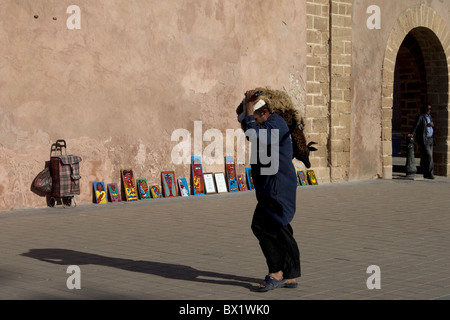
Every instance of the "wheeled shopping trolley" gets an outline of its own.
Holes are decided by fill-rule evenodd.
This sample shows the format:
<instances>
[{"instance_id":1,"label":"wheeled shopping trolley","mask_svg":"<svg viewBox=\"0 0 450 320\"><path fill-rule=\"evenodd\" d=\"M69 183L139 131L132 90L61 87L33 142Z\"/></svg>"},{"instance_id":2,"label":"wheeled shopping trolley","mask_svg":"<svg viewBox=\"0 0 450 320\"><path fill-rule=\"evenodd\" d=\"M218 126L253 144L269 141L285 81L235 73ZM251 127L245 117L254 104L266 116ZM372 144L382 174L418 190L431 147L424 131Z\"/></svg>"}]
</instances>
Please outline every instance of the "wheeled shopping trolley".
<instances>
[{"instance_id":1,"label":"wheeled shopping trolley","mask_svg":"<svg viewBox=\"0 0 450 320\"><path fill-rule=\"evenodd\" d=\"M66 207L77 206L73 196L80 194L80 180L81 178L79 168L79 164L82 160L81 157L74 155L67 155L67 146L65 140L58 140L51 146L50 157L50 169L52 180L52 190L47 199L49 207L53 207L57 204L62 204L62 206Z\"/></svg>"}]
</instances>

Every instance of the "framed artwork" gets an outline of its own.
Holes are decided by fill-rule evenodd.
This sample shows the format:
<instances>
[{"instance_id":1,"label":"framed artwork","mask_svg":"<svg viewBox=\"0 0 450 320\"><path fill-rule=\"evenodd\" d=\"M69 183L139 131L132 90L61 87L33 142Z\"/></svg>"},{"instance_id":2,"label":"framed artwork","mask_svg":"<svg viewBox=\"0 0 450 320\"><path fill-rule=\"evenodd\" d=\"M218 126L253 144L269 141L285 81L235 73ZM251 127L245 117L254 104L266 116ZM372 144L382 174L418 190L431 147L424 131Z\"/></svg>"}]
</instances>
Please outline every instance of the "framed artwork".
<instances>
[{"instance_id":1,"label":"framed artwork","mask_svg":"<svg viewBox=\"0 0 450 320\"><path fill-rule=\"evenodd\" d=\"M307 186L308 184L307 178L305 172L303 171L298 171L297 174L299 182L301 186Z\"/></svg>"},{"instance_id":2,"label":"framed artwork","mask_svg":"<svg viewBox=\"0 0 450 320\"><path fill-rule=\"evenodd\" d=\"M239 191L246 191L248 190L246 186L245 176L242 174L238 174L237 177L237 179Z\"/></svg>"},{"instance_id":3,"label":"framed artwork","mask_svg":"<svg viewBox=\"0 0 450 320\"><path fill-rule=\"evenodd\" d=\"M178 196L176 183L177 184L174 171L162 171L161 174L161 178L163 193L164 197L176 197Z\"/></svg>"},{"instance_id":4,"label":"framed artwork","mask_svg":"<svg viewBox=\"0 0 450 320\"><path fill-rule=\"evenodd\" d=\"M227 185L225 177L225 175L222 171L221 173L215 173L214 176L217 189L217 192L220 193L224 193L228 192Z\"/></svg>"},{"instance_id":5,"label":"framed artwork","mask_svg":"<svg viewBox=\"0 0 450 320\"><path fill-rule=\"evenodd\" d=\"M212 173L204 173L203 178L204 178L205 192L208 194L217 193L216 186L215 187L214 177Z\"/></svg>"},{"instance_id":6,"label":"framed artwork","mask_svg":"<svg viewBox=\"0 0 450 320\"><path fill-rule=\"evenodd\" d=\"M161 190L159 185L152 185L150 189L152 197L153 198L160 198L162 197Z\"/></svg>"},{"instance_id":7,"label":"framed artwork","mask_svg":"<svg viewBox=\"0 0 450 320\"><path fill-rule=\"evenodd\" d=\"M197 156L192 156L191 159L191 172L192 190L192 194L195 195L205 195L203 176L201 157Z\"/></svg>"},{"instance_id":8,"label":"framed artwork","mask_svg":"<svg viewBox=\"0 0 450 320\"><path fill-rule=\"evenodd\" d=\"M178 185L180 196L184 197L189 196L190 196L189 187L186 178L178 178Z\"/></svg>"},{"instance_id":9,"label":"framed artwork","mask_svg":"<svg viewBox=\"0 0 450 320\"><path fill-rule=\"evenodd\" d=\"M125 200L128 201L137 201L138 199L135 182L133 170L131 169L121 169L122 183L123 189L124 187Z\"/></svg>"},{"instance_id":10,"label":"framed artwork","mask_svg":"<svg viewBox=\"0 0 450 320\"><path fill-rule=\"evenodd\" d=\"M315 175L314 170L307 170L307 175L308 181L310 185L317 185L318 183Z\"/></svg>"},{"instance_id":11,"label":"framed artwork","mask_svg":"<svg viewBox=\"0 0 450 320\"><path fill-rule=\"evenodd\" d=\"M144 200L151 199L150 191L146 179L137 179L136 182L137 182L137 186L139 197L139 199Z\"/></svg>"},{"instance_id":12,"label":"framed artwork","mask_svg":"<svg viewBox=\"0 0 450 320\"><path fill-rule=\"evenodd\" d=\"M98 204L106 204L107 202L107 190L106 190L104 182L93 182L94 193L95 197L95 202Z\"/></svg>"},{"instance_id":13,"label":"framed artwork","mask_svg":"<svg viewBox=\"0 0 450 320\"><path fill-rule=\"evenodd\" d=\"M236 176L235 166L233 157L229 156L225 158L225 162L227 178L227 182L228 188L230 192L237 192L238 188Z\"/></svg>"},{"instance_id":14,"label":"framed artwork","mask_svg":"<svg viewBox=\"0 0 450 320\"><path fill-rule=\"evenodd\" d=\"M107 185L108 192L110 201L113 202L121 202L121 196L118 184L116 183L111 183Z\"/></svg>"},{"instance_id":15,"label":"framed artwork","mask_svg":"<svg viewBox=\"0 0 450 320\"><path fill-rule=\"evenodd\" d=\"M249 168L245 168L246 172L247 183L248 185L248 190L254 190L254 187L252 175L252 171L251 167L247 167Z\"/></svg>"}]
</instances>

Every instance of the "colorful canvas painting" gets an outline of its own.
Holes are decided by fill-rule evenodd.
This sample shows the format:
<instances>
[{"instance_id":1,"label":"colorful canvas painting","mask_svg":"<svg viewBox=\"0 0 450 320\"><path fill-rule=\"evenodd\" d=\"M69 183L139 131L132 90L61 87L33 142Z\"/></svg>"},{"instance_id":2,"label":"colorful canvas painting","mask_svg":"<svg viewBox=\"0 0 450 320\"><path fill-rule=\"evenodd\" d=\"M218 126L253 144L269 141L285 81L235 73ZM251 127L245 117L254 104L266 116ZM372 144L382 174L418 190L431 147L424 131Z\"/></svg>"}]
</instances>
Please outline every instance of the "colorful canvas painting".
<instances>
[{"instance_id":1,"label":"colorful canvas painting","mask_svg":"<svg viewBox=\"0 0 450 320\"><path fill-rule=\"evenodd\" d=\"M125 199L127 201L136 201L138 200L138 196L135 183L134 174L132 169L123 169L121 170L122 180L122 184L124 189Z\"/></svg>"},{"instance_id":2,"label":"colorful canvas painting","mask_svg":"<svg viewBox=\"0 0 450 320\"><path fill-rule=\"evenodd\" d=\"M152 185L150 190L151 192L152 198L160 198L162 197L161 190L159 185Z\"/></svg>"},{"instance_id":3,"label":"colorful canvas painting","mask_svg":"<svg viewBox=\"0 0 450 320\"><path fill-rule=\"evenodd\" d=\"M177 189L177 184L174 171L162 171L161 174L161 178L163 193L164 197L176 197L178 196Z\"/></svg>"},{"instance_id":4,"label":"colorful canvas painting","mask_svg":"<svg viewBox=\"0 0 450 320\"><path fill-rule=\"evenodd\" d=\"M195 195L203 195L205 194L203 177L203 170L202 166L201 157L196 156L192 156L191 159L191 172L192 190L192 194Z\"/></svg>"},{"instance_id":5,"label":"colorful canvas painting","mask_svg":"<svg viewBox=\"0 0 450 320\"><path fill-rule=\"evenodd\" d=\"M144 179L138 179L136 180L138 189L139 199L144 200L151 199L150 191L148 185L147 181L144 177Z\"/></svg>"},{"instance_id":6,"label":"colorful canvas painting","mask_svg":"<svg viewBox=\"0 0 450 320\"><path fill-rule=\"evenodd\" d=\"M239 191L246 191L248 190L246 186L245 176L242 174L238 174L237 177L237 179Z\"/></svg>"},{"instance_id":7,"label":"colorful canvas painting","mask_svg":"<svg viewBox=\"0 0 450 320\"><path fill-rule=\"evenodd\" d=\"M226 168L227 180L228 188L230 192L237 192L238 190L238 186L236 176L235 166L233 157L229 156L225 158L226 162L225 161Z\"/></svg>"},{"instance_id":8,"label":"colorful canvas painting","mask_svg":"<svg viewBox=\"0 0 450 320\"><path fill-rule=\"evenodd\" d=\"M300 183L301 186L307 186L308 184L307 178L305 172L303 171L298 171L297 173L298 179Z\"/></svg>"},{"instance_id":9,"label":"colorful canvas painting","mask_svg":"<svg viewBox=\"0 0 450 320\"><path fill-rule=\"evenodd\" d=\"M253 180L252 175L252 170L249 166L249 168L246 168L246 176L247 180L248 190L253 190L254 188Z\"/></svg>"},{"instance_id":10,"label":"colorful canvas painting","mask_svg":"<svg viewBox=\"0 0 450 320\"><path fill-rule=\"evenodd\" d=\"M307 170L307 175L308 181L310 185L317 185L318 183L317 179L316 178L315 174L313 170Z\"/></svg>"},{"instance_id":11,"label":"colorful canvas painting","mask_svg":"<svg viewBox=\"0 0 450 320\"><path fill-rule=\"evenodd\" d=\"M106 204L107 202L107 197L106 190L104 182L93 182L93 185L95 197L95 202L98 204Z\"/></svg>"},{"instance_id":12,"label":"colorful canvas painting","mask_svg":"<svg viewBox=\"0 0 450 320\"><path fill-rule=\"evenodd\" d=\"M121 202L121 196L118 184L116 183L111 183L107 185L108 192L110 201L113 202Z\"/></svg>"},{"instance_id":13,"label":"colorful canvas painting","mask_svg":"<svg viewBox=\"0 0 450 320\"><path fill-rule=\"evenodd\" d=\"M214 179L214 177L212 173L204 173L203 178L204 178L205 192L208 194L217 193L215 184Z\"/></svg>"},{"instance_id":14,"label":"colorful canvas painting","mask_svg":"<svg viewBox=\"0 0 450 320\"><path fill-rule=\"evenodd\" d=\"M214 175L217 191L219 193L224 193L228 192L227 185L225 177L225 175L222 171L221 173L215 173Z\"/></svg>"},{"instance_id":15,"label":"colorful canvas painting","mask_svg":"<svg viewBox=\"0 0 450 320\"><path fill-rule=\"evenodd\" d=\"M189 187L186 178L179 178L178 181L178 185L180 196L184 197L189 196L190 196Z\"/></svg>"}]
</instances>

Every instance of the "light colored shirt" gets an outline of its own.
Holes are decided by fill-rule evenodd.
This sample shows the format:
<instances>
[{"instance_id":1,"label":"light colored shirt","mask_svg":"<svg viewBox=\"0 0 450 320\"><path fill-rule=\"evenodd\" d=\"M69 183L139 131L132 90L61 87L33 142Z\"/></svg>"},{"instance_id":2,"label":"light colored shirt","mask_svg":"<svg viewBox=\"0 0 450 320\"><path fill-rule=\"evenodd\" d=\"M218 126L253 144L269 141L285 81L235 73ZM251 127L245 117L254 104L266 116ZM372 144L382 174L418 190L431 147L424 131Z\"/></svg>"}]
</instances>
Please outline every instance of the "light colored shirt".
<instances>
[{"instance_id":1,"label":"light colored shirt","mask_svg":"<svg viewBox=\"0 0 450 320\"><path fill-rule=\"evenodd\" d=\"M431 121L431 116L427 114L425 115L427 122L427 137L432 137L433 135L433 126L432 128L429 124Z\"/></svg>"}]
</instances>

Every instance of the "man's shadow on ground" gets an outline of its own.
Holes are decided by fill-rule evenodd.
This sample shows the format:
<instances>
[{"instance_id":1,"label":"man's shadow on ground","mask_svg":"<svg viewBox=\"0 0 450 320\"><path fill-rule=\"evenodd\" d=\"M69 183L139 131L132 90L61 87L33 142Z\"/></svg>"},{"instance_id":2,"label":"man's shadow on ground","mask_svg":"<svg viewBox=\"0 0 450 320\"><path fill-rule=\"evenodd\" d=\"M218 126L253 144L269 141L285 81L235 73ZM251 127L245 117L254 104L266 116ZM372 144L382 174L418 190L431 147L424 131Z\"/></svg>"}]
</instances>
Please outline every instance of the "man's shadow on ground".
<instances>
[{"instance_id":1,"label":"man's shadow on ground","mask_svg":"<svg viewBox=\"0 0 450 320\"><path fill-rule=\"evenodd\" d=\"M44 249L31 249L27 252L20 255L51 263L61 265L76 265L78 266L91 264L117 268L129 271L150 274L172 279L205 283L240 286L249 289L253 291L257 291L257 287L251 283L259 283L260 280L252 278L244 277L228 274L198 270L189 266L166 263L149 261L136 260L110 257L94 254L65 249L51 248Z\"/></svg>"}]
</instances>

